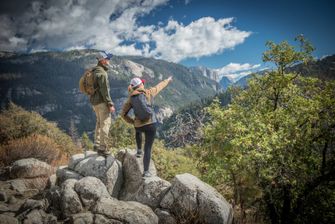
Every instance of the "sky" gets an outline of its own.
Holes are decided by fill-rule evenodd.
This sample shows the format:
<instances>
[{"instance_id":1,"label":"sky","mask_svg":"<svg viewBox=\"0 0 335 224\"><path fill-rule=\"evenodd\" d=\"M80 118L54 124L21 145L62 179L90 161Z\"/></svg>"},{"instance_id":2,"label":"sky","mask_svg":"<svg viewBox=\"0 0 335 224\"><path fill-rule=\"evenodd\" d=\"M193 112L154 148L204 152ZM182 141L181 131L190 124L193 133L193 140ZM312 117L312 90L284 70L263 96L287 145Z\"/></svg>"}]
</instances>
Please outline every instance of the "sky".
<instances>
[{"instance_id":1,"label":"sky","mask_svg":"<svg viewBox=\"0 0 335 224\"><path fill-rule=\"evenodd\" d=\"M268 39L277 43L286 40L293 44L295 35L303 34L317 48L313 55L318 58L335 53L335 25L335 3L330 0L280 0L274 1L264 0L154 0L12 0L0 2L0 51L32 52L45 51L64 51L76 49L98 49L107 51L117 55L138 55L157 58L189 66L204 66L212 69L233 79L267 67L262 61L262 54L266 49L265 44Z\"/></svg>"}]
</instances>

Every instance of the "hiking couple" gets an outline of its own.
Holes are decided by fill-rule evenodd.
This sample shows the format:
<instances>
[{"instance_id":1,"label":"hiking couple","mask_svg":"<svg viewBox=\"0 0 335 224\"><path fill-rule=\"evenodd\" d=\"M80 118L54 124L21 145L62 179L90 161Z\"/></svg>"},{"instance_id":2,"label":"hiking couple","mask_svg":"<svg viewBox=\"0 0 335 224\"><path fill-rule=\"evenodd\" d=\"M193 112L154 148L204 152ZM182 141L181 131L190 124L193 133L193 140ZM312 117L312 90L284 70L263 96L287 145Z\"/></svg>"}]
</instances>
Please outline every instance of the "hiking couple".
<instances>
[{"instance_id":1,"label":"hiking couple","mask_svg":"<svg viewBox=\"0 0 335 224\"><path fill-rule=\"evenodd\" d=\"M156 125L157 119L152 106L153 98L172 81L172 76L153 87L146 90L144 86L145 80L136 77L131 80L128 89L129 96L122 109L121 116L126 122L134 125L136 132L136 139L137 151L136 156L141 157L143 152L143 160L144 168L143 177L150 177L149 167L150 163L152 147L155 138L156 130ZM110 96L109 83L107 72L109 67L109 62L111 58L112 54L107 54L107 57L98 58L98 65L92 69L92 74L94 77L94 90L92 94L90 94L90 100L96 115L96 125L94 139L94 151L97 151L99 155L107 156L111 154L107 146L108 135L112 120L110 114L115 112L115 108ZM144 149L142 153L142 132L145 136ZM133 109L135 117L131 118L128 114L131 109Z\"/></svg>"}]
</instances>

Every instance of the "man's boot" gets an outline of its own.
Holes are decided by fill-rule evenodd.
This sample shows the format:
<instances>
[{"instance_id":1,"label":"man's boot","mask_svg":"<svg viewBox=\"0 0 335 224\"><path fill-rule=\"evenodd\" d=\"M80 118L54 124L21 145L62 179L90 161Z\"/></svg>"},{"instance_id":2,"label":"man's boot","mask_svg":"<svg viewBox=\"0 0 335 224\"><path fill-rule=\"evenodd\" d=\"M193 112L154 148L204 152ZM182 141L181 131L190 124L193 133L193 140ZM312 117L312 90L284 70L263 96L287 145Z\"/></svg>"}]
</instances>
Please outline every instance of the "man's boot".
<instances>
[{"instance_id":1,"label":"man's boot","mask_svg":"<svg viewBox=\"0 0 335 224\"><path fill-rule=\"evenodd\" d=\"M98 145L94 145L93 147L93 151L98 152L100 148Z\"/></svg>"},{"instance_id":2,"label":"man's boot","mask_svg":"<svg viewBox=\"0 0 335 224\"><path fill-rule=\"evenodd\" d=\"M98 155L102 156L107 157L111 155L110 151L105 147L100 147L97 152L98 152Z\"/></svg>"}]
</instances>

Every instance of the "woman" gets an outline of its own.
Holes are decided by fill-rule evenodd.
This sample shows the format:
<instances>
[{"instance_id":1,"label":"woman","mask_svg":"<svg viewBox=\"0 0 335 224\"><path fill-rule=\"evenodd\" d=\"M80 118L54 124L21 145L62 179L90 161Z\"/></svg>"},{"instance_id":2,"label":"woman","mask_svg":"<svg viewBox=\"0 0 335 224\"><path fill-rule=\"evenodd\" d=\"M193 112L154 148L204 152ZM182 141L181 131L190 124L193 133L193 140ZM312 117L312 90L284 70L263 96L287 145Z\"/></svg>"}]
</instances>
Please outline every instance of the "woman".
<instances>
[{"instance_id":1,"label":"woman","mask_svg":"<svg viewBox=\"0 0 335 224\"><path fill-rule=\"evenodd\" d=\"M169 78L161 82L154 87L147 89L144 88L144 82L146 81L139 78L134 78L132 79L128 88L129 92L129 96L127 101L123 106L121 114L122 118L127 122L134 125L136 131L137 157L140 157L142 153L142 133L144 133L145 137L144 151L143 162L144 168L143 177L149 177L153 175L149 171L149 167L150 163L152 147L155 138L156 130L156 124L157 120L153 108L151 108L152 104L153 98L172 81L172 75ZM147 108L151 111L151 115L148 118L144 119L140 116L139 112L135 110L138 107L136 102L140 102L140 98L135 100L136 97L141 98L140 94L143 94ZM135 118L131 118L128 114L133 107L135 115Z\"/></svg>"}]
</instances>

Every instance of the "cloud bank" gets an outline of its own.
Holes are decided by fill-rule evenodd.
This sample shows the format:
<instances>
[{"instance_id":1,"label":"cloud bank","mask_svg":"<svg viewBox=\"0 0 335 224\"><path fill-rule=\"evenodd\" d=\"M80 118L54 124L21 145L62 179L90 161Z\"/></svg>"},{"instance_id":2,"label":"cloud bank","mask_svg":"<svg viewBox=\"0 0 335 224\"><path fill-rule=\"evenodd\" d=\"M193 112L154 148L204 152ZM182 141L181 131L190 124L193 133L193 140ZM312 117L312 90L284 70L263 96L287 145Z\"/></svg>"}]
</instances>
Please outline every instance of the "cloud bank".
<instances>
[{"instance_id":1,"label":"cloud bank","mask_svg":"<svg viewBox=\"0 0 335 224\"><path fill-rule=\"evenodd\" d=\"M248 75L258 70L260 70L259 69L261 65L259 64L254 65L247 63L242 64L236 63L229 63L229 64L223 67L218 69L214 69L214 70L219 76L221 80L222 77L226 77L229 79L233 82L235 82L243 77Z\"/></svg>"},{"instance_id":2,"label":"cloud bank","mask_svg":"<svg viewBox=\"0 0 335 224\"><path fill-rule=\"evenodd\" d=\"M0 50L7 51L26 51L30 52L50 50L67 50L92 48L106 50L118 55L138 55L163 59L174 62L178 62L187 58L198 58L221 53L228 49L232 49L237 45L243 43L247 37L251 35L251 32L242 31L233 26L233 18L223 18L215 20L211 17L203 17L186 25L172 19L165 24L140 25L138 21L139 18L147 15L153 10L168 4L168 0L101 0L97 1L79 0L70 1L66 0L21 1L17 0L12 0L8 2L3 1L0 5L0 30Z\"/></svg>"}]
</instances>

